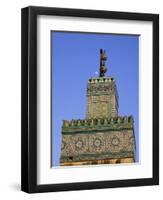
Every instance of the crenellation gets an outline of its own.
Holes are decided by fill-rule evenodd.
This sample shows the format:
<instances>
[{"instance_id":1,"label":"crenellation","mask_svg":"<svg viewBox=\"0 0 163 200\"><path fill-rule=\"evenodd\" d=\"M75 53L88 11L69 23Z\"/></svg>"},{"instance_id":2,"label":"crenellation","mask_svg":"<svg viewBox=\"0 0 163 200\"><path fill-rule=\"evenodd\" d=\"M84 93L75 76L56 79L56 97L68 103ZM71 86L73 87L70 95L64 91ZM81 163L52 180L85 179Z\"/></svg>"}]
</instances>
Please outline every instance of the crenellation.
<instances>
[{"instance_id":1,"label":"crenellation","mask_svg":"<svg viewBox=\"0 0 163 200\"><path fill-rule=\"evenodd\" d=\"M123 117L117 116L119 117L105 118L96 118L84 119L80 119L74 120L74 119L69 121L67 120L63 120L63 126L61 127L65 128L72 127L89 126L94 126L96 125L101 126L109 124L133 124L133 117L131 116L127 117Z\"/></svg>"}]
</instances>

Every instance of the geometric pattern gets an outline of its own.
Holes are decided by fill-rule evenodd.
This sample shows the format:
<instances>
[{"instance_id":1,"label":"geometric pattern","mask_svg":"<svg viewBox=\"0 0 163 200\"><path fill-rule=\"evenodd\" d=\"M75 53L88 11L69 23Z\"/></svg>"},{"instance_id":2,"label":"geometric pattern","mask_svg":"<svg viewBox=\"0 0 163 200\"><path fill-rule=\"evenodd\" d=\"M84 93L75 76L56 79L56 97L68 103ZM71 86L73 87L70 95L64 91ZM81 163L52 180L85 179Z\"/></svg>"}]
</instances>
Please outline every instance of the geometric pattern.
<instances>
[{"instance_id":1,"label":"geometric pattern","mask_svg":"<svg viewBox=\"0 0 163 200\"><path fill-rule=\"evenodd\" d=\"M90 154L101 154L107 152L115 153L124 152L134 152L134 147L135 149L134 142L134 138L133 131L131 130L124 130L123 132L121 131L109 131L94 133L93 132L88 134L70 134L62 135L62 144L64 144L64 146L62 149L61 156L62 158L66 157L70 157L73 161L73 157L80 156L81 154L85 155L85 159L90 159ZM87 154L89 155L87 158ZM64 161L63 158L62 161Z\"/></svg>"}]
</instances>

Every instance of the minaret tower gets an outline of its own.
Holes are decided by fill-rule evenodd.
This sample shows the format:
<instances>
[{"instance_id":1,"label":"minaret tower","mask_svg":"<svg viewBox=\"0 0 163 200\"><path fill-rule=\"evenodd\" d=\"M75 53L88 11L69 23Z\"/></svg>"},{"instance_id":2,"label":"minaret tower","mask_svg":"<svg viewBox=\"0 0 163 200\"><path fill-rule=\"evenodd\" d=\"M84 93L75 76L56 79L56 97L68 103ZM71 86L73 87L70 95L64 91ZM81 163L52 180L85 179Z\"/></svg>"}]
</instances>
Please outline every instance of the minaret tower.
<instances>
[{"instance_id":1,"label":"minaret tower","mask_svg":"<svg viewBox=\"0 0 163 200\"><path fill-rule=\"evenodd\" d=\"M91 118L101 118L105 117L109 118L118 116L118 95L115 81L113 77L105 77L105 74L107 70L107 68L105 65L106 59L107 61L107 56L105 50L100 49L100 62L99 73L99 77L94 77L88 80L87 87L87 111L86 118L90 119Z\"/></svg>"},{"instance_id":2,"label":"minaret tower","mask_svg":"<svg viewBox=\"0 0 163 200\"><path fill-rule=\"evenodd\" d=\"M134 124L134 120L132 116L119 116L118 111L118 97L116 85L114 78L109 76L105 76L107 69L106 65L107 57L105 50L100 49L100 56L99 77L94 77L89 79L87 83L87 107L86 118L82 119L63 120L62 129L62 138L61 153L60 162L61 166L80 165L104 164L127 163L131 163L135 162L134 154L135 150Z\"/></svg>"}]
</instances>

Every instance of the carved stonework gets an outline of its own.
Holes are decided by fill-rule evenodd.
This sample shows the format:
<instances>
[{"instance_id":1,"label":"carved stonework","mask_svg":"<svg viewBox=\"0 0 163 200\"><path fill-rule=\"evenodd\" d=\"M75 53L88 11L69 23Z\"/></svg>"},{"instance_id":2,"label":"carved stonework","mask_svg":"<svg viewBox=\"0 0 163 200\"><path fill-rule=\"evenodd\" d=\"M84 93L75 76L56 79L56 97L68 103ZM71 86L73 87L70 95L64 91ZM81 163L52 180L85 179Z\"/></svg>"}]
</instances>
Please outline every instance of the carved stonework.
<instances>
[{"instance_id":1,"label":"carved stonework","mask_svg":"<svg viewBox=\"0 0 163 200\"><path fill-rule=\"evenodd\" d=\"M133 157L135 148L134 141L134 137L133 130L125 130L123 131L111 131L86 133L70 134L65 134L63 135L62 144L63 142L65 147L66 148L62 149L62 153L61 158L62 162L67 161L68 161L70 156L73 161L80 157L84 157L85 160L89 160L95 157L99 154L103 157L103 159L108 157L109 154L109 158L114 158L116 154L116 156L121 158L121 154L123 158L124 157L127 157L132 155Z\"/></svg>"},{"instance_id":2,"label":"carved stonework","mask_svg":"<svg viewBox=\"0 0 163 200\"><path fill-rule=\"evenodd\" d=\"M65 162L75 162L85 160L83 161L97 160L98 158L103 159L109 159L108 163L112 162L110 159L121 158L119 159L126 158L132 158L128 160L134 160L135 143L134 134L134 122L132 116L128 117L121 117L97 119L76 120L70 121L65 121L62 128L62 134L61 157L61 163L63 166Z\"/></svg>"}]
</instances>

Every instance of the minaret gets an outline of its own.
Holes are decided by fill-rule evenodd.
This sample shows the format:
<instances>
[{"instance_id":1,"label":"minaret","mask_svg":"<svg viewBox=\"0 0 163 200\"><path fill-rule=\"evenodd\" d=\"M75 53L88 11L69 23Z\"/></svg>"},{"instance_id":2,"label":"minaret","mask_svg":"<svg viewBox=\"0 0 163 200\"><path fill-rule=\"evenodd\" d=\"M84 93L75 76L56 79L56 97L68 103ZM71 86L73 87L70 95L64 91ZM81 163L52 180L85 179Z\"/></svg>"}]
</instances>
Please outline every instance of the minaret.
<instances>
[{"instance_id":1,"label":"minaret","mask_svg":"<svg viewBox=\"0 0 163 200\"><path fill-rule=\"evenodd\" d=\"M105 52L101 48L100 53L100 70L99 77L94 77L88 80L87 87L87 109L86 118L90 119L91 118L102 118L107 117L105 118L117 117L118 115L118 95L115 81L113 77L106 77L105 74L107 70L107 68L105 65L105 61L107 60L107 56Z\"/></svg>"},{"instance_id":2,"label":"minaret","mask_svg":"<svg viewBox=\"0 0 163 200\"><path fill-rule=\"evenodd\" d=\"M62 142L61 149L60 166L82 165L103 164L127 163L131 163L135 162L134 153L135 148L134 125L134 120L132 116L118 116L118 96L115 81L113 77L109 77L105 76L107 69L106 65L105 65L107 58L106 52L101 49L100 52L100 58L99 77L94 77L88 80L87 87L87 109L86 118L82 119L63 120L62 129Z\"/></svg>"}]
</instances>

